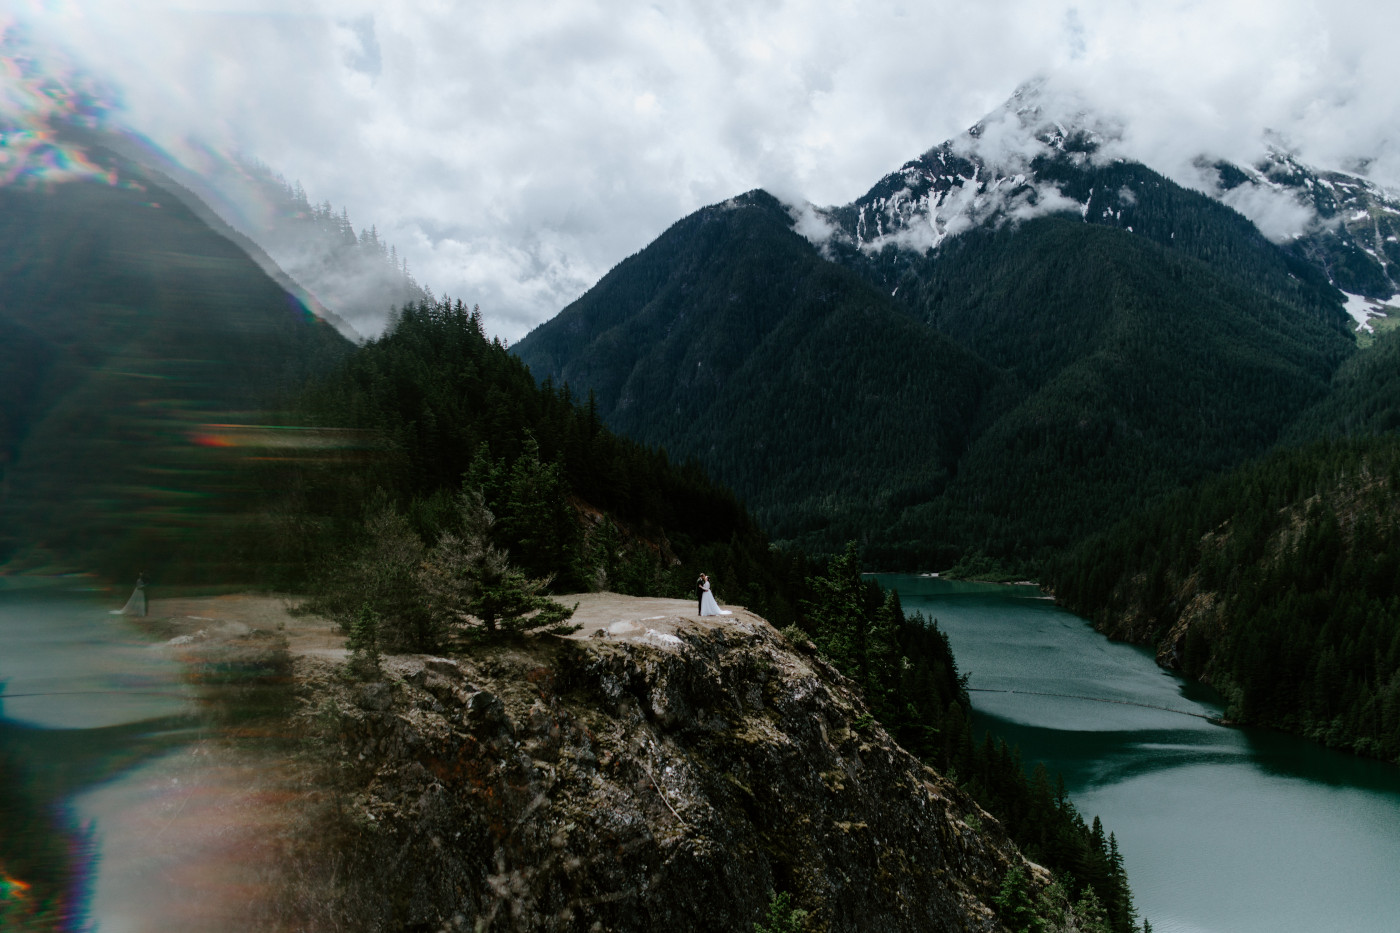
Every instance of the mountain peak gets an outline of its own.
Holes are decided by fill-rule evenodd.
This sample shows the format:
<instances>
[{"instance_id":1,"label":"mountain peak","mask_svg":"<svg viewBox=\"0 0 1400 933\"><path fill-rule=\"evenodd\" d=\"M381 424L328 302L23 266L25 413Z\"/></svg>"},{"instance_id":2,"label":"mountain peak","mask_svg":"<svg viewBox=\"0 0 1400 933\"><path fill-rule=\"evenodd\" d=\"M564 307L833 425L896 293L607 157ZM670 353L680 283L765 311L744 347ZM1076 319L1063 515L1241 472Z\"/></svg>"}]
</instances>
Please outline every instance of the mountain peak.
<instances>
[{"instance_id":1,"label":"mountain peak","mask_svg":"<svg viewBox=\"0 0 1400 933\"><path fill-rule=\"evenodd\" d=\"M1042 77L1021 84L1009 99L963 133L933 147L878 181L868 192L848 205L814 210L824 223L805 224L801 231L824 250L835 244L873 256L888 247L921 255L938 249L947 239L973 229L1023 221L1043 214L1076 212L1087 222L1107 222L1133 232L1123 213L1143 195L1142 186L1157 186L1168 179L1146 165L1128 184L1105 190L1091 180L1095 173L1115 164L1130 163L1126 120L1090 101L1080 89ZM1245 215L1266 238L1318 268L1334 286L1357 298L1384 299L1400 292L1400 197L1354 172L1314 168L1304 163L1276 137L1266 136L1259 159L1245 165L1205 155L1197 156L1183 184Z\"/></svg>"}]
</instances>

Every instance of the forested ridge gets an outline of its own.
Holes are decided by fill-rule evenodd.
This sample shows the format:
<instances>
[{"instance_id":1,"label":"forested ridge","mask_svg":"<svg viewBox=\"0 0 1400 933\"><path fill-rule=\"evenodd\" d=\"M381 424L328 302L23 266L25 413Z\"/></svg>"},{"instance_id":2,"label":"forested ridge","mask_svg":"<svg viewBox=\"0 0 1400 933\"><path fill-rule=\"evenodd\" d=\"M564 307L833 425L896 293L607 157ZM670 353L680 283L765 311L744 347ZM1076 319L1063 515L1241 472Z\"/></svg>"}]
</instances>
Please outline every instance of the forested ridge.
<instances>
[{"instance_id":1,"label":"forested ridge","mask_svg":"<svg viewBox=\"0 0 1400 933\"><path fill-rule=\"evenodd\" d=\"M853 537L878 537L904 507L936 498L947 484L980 410L1001 379L986 363L921 324L858 275L826 260L794 230L786 210L770 194L754 192L685 217L644 251L620 263L596 287L514 348L536 376L595 394L601 418L621 433L663 447L678 459L694 458L741 497L761 525L778 541L831 552Z\"/></svg>"},{"instance_id":2,"label":"forested ridge","mask_svg":"<svg viewBox=\"0 0 1400 933\"><path fill-rule=\"evenodd\" d=\"M1185 489L1105 533L1088 539L1048 563L1045 578L1060 601L1112 636L1155 645L1161 662L1217 686L1229 701L1228 715L1240 721L1283 728L1359 754L1400 762L1400 432L1400 332L1380 334L1371 347L1352 356L1336 371L1328 394L1298 416L1269 455Z\"/></svg>"},{"instance_id":3,"label":"forested ridge","mask_svg":"<svg viewBox=\"0 0 1400 933\"><path fill-rule=\"evenodd\" d=\"M861 556L853 543L805 581L799 632L786 630L796 638L811 637L823 656L862 688L871 713L902 746L970 792L990 812L995 814L1028 858L1053 870L1057 882L1035 898L1026 879L1012 873L1004 880L997 907L1003 921L1014 930L1078 929L1084 933L1129 933L1137 929L1128 877L1113 834L1106 833L1097 816L1088 824L1065 793L1062 781L1038 762L1029 773L1018 751L989 733L974 737L969 697L946 635L934 620L905 614L897 591L883 592L878 584L860 574ZM1072 907L1073 926L1066 926L1066 911Z\"/></svg>"},{"instance_id":4,"label":"forested ridge","mask_svg":"<svg viewBox=\"0 0 1400 933\"><path fill-rule=\"evenodd\" d=\"M444 299L404 307L383 336L365 343L339 369L309 386L292 417L298 423L358 432L358 449L264 467L261 480L275 506L265 511L264 522L296 522L298 534L269 536L292 545L272 562L276 573L294 581L337 573L347 553L363 546L378 513L392 513L394 533L413 546L429 547L445 533L461 533L461 496L480 496L493 521L489 536L521 571L535 578L551 577L554 591L609 590L636 595L691 595L697 573L704 569L721 582L721 596L781 620L793 617L781 561L736 499L697 468L672 464L665 453L622 438L603 426L592 405L550 385L536 386L524 364L483 333L479 312Z\"/></svg>"},{"instance_id":5,"label":"forested ridge","mask_svg":"<svg viewBox=\"0 0 1400 933\"><path fill-rule=\"evenodd\" d=\"M683 445L707 466L744 461L725 477L777 539L832 554L844 540L859 539L867 566L1040 576L1069 607L1094 618L1112 635L1172 645L1162 660L1220 687L1230 699L1230 715L1393 760L1397 731L1389 709L1392 641L1398 611L1390 591L1378 588L1375 548L1394 550L1395 503L1379 487L1350 488L1357 474L1336 458L1387 463L1389 437L1400 423L1400 342L1382 333L1360 351L1325 271L1267 241L1249 221L1223 204L1177 186L1140 165L1041 160L1036 171L1088 206L1081 211L965 230L926 255L891 248L866 253L836 240L810 254L782 208L759 194L704 210L622 264L592 291L516 347L538 373L567 379L580 390L603 384L599 410L608 422L646 425L653 442ZM808 282L832 281L880 312L863 317L849 304L831 303L829 319L790 304L791 323L773 320L794 288L765 293L756 271L799 262ZM635 375L656 345L679 340L678 388ZM964 354L920 357L910 337L921 326ZM712 404L691 374L703 369L713 386L742 383L742 395L726 396L726 405ZM823 369L832 376L814 420L801 400L813 397L802 380ZM1298 555L1335 547L1338 554L1322 577L1297 565ZM761 308L765 330L745 331L744 319L723 317L728 306ZM851 493L828 472L833 461L852 455ZM892 388L917 384L924 404L890 404ZM918 449L929 467L922 474L897 471L901 456ZM838 264L873 289L818 278ZM818 345L828 320L856 329L832 344ZM1364 501L1375 519L1350 525L1348 502ZM1286 669L1280 680L1251 669L1275 655ZM781 465L781 484L767 486L763 461ZM802 424L804 437L777 445L790 424ZM701 354L710 339L727 347L727 357ZM879 327L899 338L893 345L860 329ZM1249 619L1216 632L1207 619ZM970 406L948 419L945 398ZM764 498L772 489L800 488L799 495ZM845 357L880 361L864 370Z\"/></svg>"},{"instance_id":6,"label":"forested ridge","mask_svg":"<svg viewBox=\"0 0 1400 933\"><path fill-rule=\"evenodd\" d=\"M930 322L1011 374L1013 387L957 465L958 477L939 501L901 515L895 538L915 538L920 527L939 530L961 548L1032 563L1179 487L1264 452L1298 413L1327 393L1330 374L1348 354L1351 340L1329 317L1330 308L1287 305L1138 235L1052 216L1026 223L1019 229L968 233L956 241L921 281L899 289L929 309Z\"/></svg>"},{"instance_id":7,"label":"forested ridge","mask_svg":"<svg viewBox=\"0 0 1400 933\"><path fill-rule=\"evenodd\" d=\"M829 553L855 537L875 567L941 569L975 555L1027 574L1052 553L1187 484L1265 453L1301 412L1326 395L1334 372L1356 349L1337 295L1318 271L1269 243L1239 213L1134 164L1096 168L1046 162L1039 169L1088 202L1089 210L966 230L925 255L891 247L871 254L831 240L825 257L798 235L785 208L760 191L685 218L515 347L537 375L597 392L601 417L620 430L695 457L740 495L774 539Z\"/></svg>"},{"instance_id":8,"label":"forested ridge","mask_svg":"<svg viewBox=\"0 0 1400 933\"><path fill-rule=\"evenodd\" d=\"M358 657L363 645L365 611L376 617L384 650L470 650L470 643L455 642L431 621L440 540L450 535L472 536L463 508L464 496L488 507L495 519L488 534L528 576L552 576L556 592L606 588L642 595L691 596L696 569L709 569L723 597L756 609L800 639L811 635L822 654L863 689L873 716L910 750L966 787L1005 824L1029 856L1053 868L1060 882L1037 897L1028 879L1009 876L1002 891L1008 917L1025 910L1059 924L1074 916L1084 931L1134 930L1131 895L1116 844L1096 821L1088 825L1042 767L1028 776L1016 752L989 736L974 740L966 691L945 637L933 622L906 618L897 598L862 579L855 545L825 565L772 550L736 500L693 467L675 468L663 453L617 436L601 425L592 400L580 403L567 389L536 385L523 364L483 334L479 312L445 300L406 307L383 337L357 350L338 371L314 384L301 401L300 421L366 432L361 449L347 461L343 455L266 468L269 488L296 489L280 508L324 535L304 573L317 582L317 605L346 620Z\"/></svg>"},{"instance_id":9,"label":"forested ridge","mask_svg":"<svg viewBox=\"0 0 1400 933\"><path fill-rule=\"evenodd\" d=\"M1287 449L1183 492L1050 562L1047 579L1060 603L1090 618L1109 635L1155 645L1161 662L1219 688L1227 701L1227 718L1298 732L1332 746L1400 764L1400 437L1393 435L1328 441Z\"/></svg>"}]
</instances>

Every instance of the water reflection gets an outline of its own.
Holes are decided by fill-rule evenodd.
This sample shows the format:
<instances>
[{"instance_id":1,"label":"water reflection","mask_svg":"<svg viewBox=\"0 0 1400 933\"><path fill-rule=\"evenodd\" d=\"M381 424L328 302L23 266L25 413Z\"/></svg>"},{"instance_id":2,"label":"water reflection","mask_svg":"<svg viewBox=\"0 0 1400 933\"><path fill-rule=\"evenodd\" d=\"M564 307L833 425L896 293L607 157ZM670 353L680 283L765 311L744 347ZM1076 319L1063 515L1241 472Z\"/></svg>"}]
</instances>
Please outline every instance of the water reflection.
<instances>
[{"instance_id":1,"label":"water reflection","mask_svg":"<svg viewBox=\"0 0 1400 933\"><path fill-rule=\"evenodd\" d=\"M82 792L111 782L189 740L195 730L189 693L174 662L152 651L127 621L108 615L110 599L104 593L56 585L15 587L12 582L0 595L0 739L0 929L89 930L88 905L99 867L99 823L75 801Z\"/></svg>"},{"instance_id":2,"label":"water reflection","mask_svg":"<svg viewBox=\"0 0 1400 933\"><path fill-rule=\"evenodd\" d=\"M1394 933L1400 910L1400 888L1393 873L1400 862L1400 768L1330 751L1293 735L1219 725L1204 718L1220 715L1220 701L1209 688L1187 683L1156 667L1149 651L1107 641L1082 620L1045 601L1034 588L955 583L911 576L881 575L881 583L899 589L905 608L936 619L947 634L962 671L969 674L975 721L1019 747L1028 766L1039 760L1063 776L1068 793L1087 819L1098 814L1120 843L1140 914L1160 933L1286 933L1345 930L1349 933Z\"/></svg>"}]
</instances>

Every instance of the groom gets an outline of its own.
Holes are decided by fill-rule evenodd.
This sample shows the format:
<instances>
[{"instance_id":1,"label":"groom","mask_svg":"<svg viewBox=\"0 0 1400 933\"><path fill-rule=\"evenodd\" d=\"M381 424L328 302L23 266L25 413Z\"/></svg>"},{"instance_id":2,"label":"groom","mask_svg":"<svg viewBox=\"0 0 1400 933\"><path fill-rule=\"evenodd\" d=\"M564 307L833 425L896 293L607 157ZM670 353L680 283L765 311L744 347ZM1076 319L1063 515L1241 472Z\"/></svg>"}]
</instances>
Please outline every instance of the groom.
<instances>
[{"instance_id":1,"label":"groom","mask_svg":"<svg viewBox=\"0 0 1400 933\"><path fill-rule=\"evenodd\" d=\"M701 573L697 579L696 583L697 603L697 615L701 614L703 607L703 586L707 579L705 574Z\"/></svg>"}]
</instances>

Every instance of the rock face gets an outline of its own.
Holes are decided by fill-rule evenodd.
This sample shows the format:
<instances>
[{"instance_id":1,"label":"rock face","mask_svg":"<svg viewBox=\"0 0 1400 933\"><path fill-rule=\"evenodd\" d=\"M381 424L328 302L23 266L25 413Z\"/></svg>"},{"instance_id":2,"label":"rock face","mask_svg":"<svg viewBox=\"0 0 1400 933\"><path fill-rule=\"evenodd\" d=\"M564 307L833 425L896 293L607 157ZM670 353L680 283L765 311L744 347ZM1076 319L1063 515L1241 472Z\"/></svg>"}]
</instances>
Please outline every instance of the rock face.
<instances>
[{"instance_id":1,"label":"rock face","mask_svg":"<svg viewBox=\"0 0 1400 933\"><path fill-rule=\"evenodd\" d=\"M809 930L950 931L1001 929L989 906L1009 866L1026 864L992 818L955 787L896 745L866 713L851 683L820 660L809 646L795 647L760 619L741 611L723 625L708 625L678 617L598 628L570 639L547 638L479 651L468 658L397 657L385 660L383 680L360 683L325 675L334 661L299 658L304 706L325 720L334 709L345 787L346 914L371 929L443 930L752 931L777 890L811 913Z\"/></svg>"}]
</instances>

